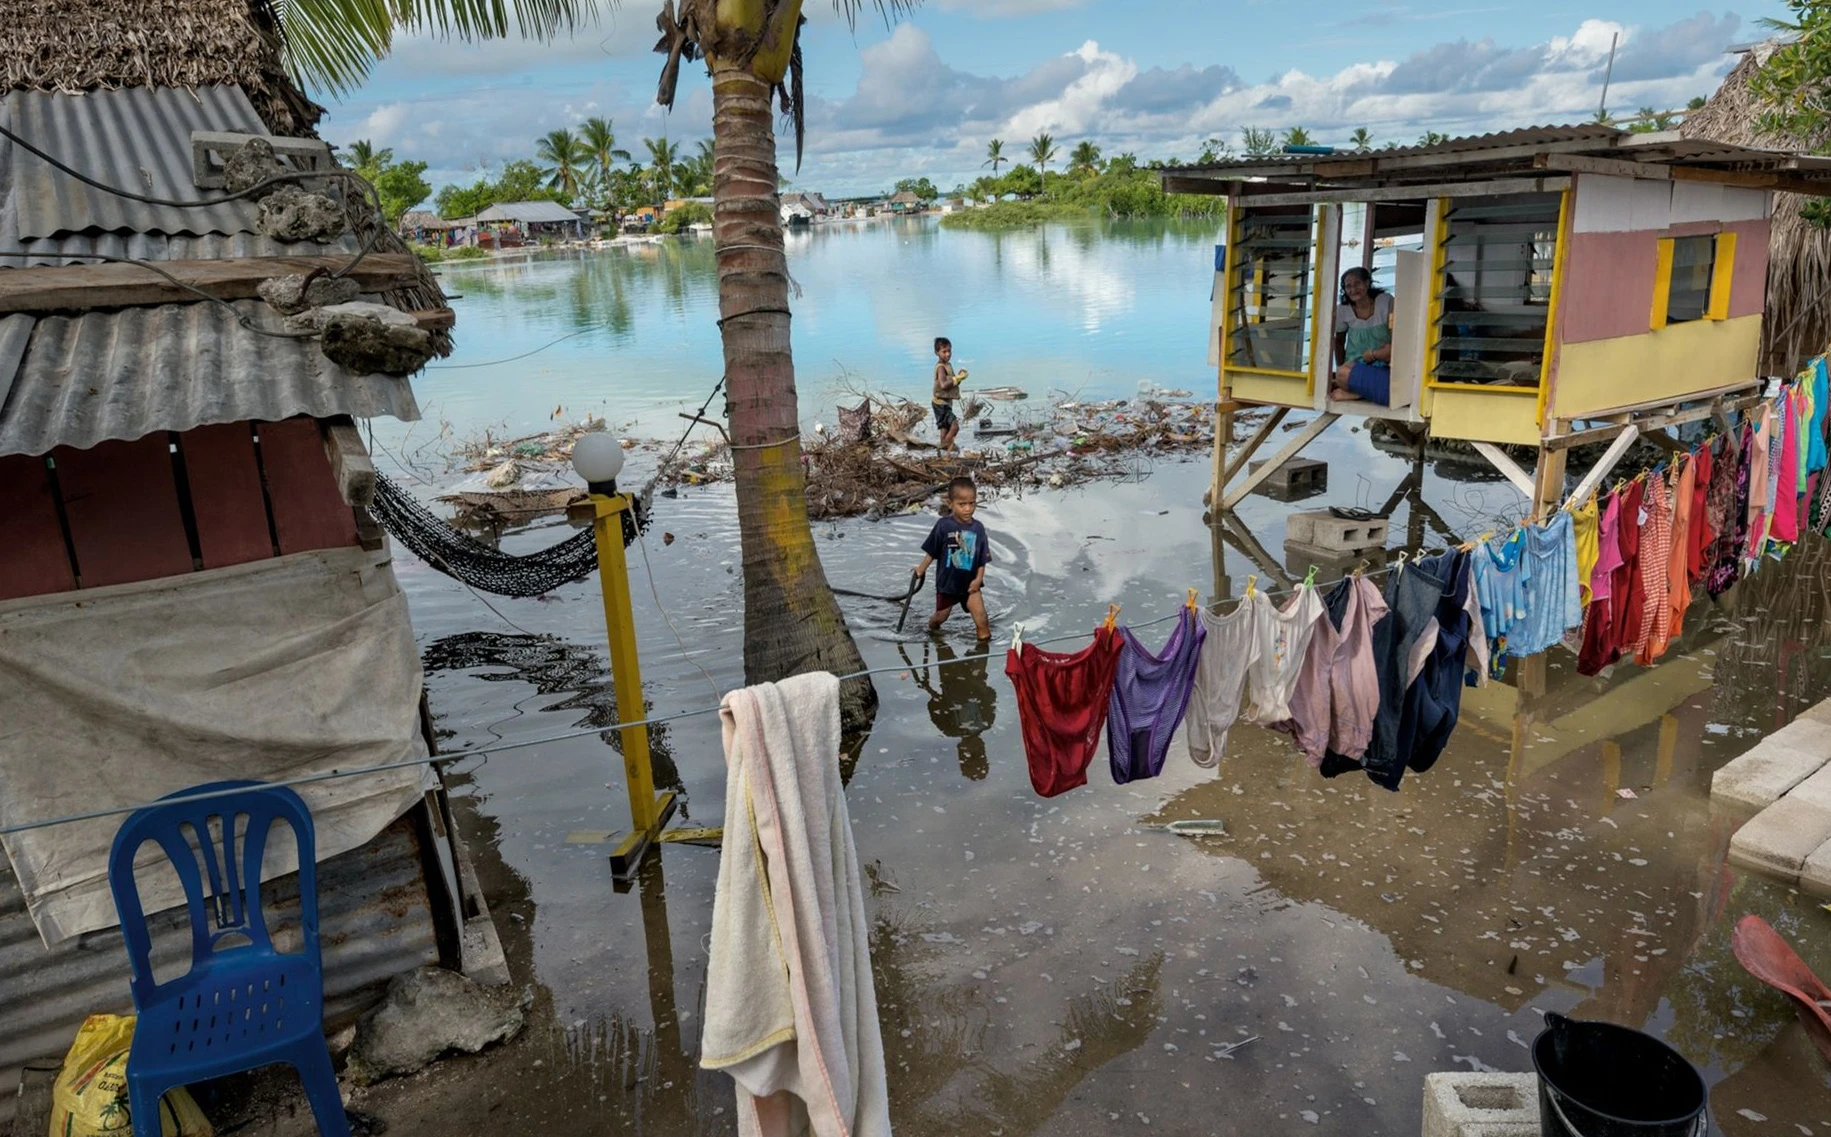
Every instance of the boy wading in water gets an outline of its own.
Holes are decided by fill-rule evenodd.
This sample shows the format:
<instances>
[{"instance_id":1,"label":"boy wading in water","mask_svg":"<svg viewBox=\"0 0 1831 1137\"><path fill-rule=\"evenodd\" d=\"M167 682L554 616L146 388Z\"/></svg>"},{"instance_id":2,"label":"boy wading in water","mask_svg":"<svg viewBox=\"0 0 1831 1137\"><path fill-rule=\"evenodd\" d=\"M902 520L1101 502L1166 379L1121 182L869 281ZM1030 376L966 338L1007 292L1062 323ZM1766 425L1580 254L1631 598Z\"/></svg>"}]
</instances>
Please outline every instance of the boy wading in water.
<instances>
[{"instance_id":1,"label":"boy wading in water","mask_svg":"<svg viewBox=\"0 0 1831 1137\"><path fill-rule=\"evenodd\" d=\"M948 514L938 520L922 547L925 555L914 571L919 576L926 573L930 563L938 563L935 611L928 624L930 631L938 630L956 605L963 605L973 618L978 638L983 641L990 639L990 627L982 596L983 577L989 560L989 540L984 526L975 520L976 488L971 478L959 477L950 482L947 492Z\"/></svg>"},{"instance_id":2,"label":"boy wading in water","mask_svg":"<svg viewBox=\"0 0 1831 1137\"><path fill-rule=\"evenodd\" d=\"M952 450L959 428L959 423L953 406L960 393L960 383L968 374L963 370L956 373L951 366L952 344L946 337L937 337L933 343L937 361L935 366L932 405L934 417L939 436L939 448L943 451Z\"/></svg>"}]
</instances>

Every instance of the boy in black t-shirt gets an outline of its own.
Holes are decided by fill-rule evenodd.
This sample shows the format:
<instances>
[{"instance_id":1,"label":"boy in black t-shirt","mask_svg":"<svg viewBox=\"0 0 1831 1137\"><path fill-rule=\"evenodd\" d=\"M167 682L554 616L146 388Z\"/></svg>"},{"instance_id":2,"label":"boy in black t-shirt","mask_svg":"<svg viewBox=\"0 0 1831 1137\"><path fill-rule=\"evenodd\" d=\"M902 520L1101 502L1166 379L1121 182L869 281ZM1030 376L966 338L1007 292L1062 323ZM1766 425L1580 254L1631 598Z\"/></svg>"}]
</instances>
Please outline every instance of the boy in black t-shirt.
<instances>
[{"instance_id":1,"label":"boy in black t-shirt","mask_svg":"<svg viewBox=\"0 0 1831 1137\"><path fill-rule=\"evenodd\" d=\"M971 478L959 477L949 483L947 494L949 513L938 520L922 547L925 555L914 571L919 575L924 574L931 563L938 563L935 611L928 624L930 631L938 630L956 605L964 605L973 619L979 640L990 639L990 627L981 592L985 568L989 561L989 539L983 526L973 518L976 508L976 488Z\"/></svg>"}]
</instances>

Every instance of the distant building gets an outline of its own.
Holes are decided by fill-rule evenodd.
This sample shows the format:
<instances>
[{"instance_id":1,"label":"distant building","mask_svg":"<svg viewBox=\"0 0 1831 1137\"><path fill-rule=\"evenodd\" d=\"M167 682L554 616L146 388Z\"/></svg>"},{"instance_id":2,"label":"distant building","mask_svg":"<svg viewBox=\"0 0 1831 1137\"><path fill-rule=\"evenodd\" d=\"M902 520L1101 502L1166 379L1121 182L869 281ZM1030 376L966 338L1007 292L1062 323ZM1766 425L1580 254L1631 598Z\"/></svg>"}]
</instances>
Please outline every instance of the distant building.
<instances>
[{"instance_id":1,"label":"distant building","mask_svg":"<svg viewBox=\"0 0 1831 1137\"><path fill-rule=\"evenodd\" d=\"M525 201L495 204L479 212L474 219L480 231L488 231L494 240L483 240L483 233L479 232L479 243L511 247L525 243L530 239L565 237L580 238L584 236L584 218L556 201Z\"/></svg>"},{"instance_id":2,"label":"distant building","mask_svg":"<svg viewBox=\"0 0 1831 1137\"><path fill-rule=\"evenodd\" d=\"M416 210L404 212L397 225L397 232L405 239L423 244L443 246L454 243L454 235L462 226L460 222L443 219L433 212Z\"/></svg>"},{"instance_id":3,"label":"distant building","mask_svg":"<svg viewBox=\"0 0 1831 1137\"><path fill-rule=\"evenodd\" d=\"M891 213L910 213L921 212L925 207L924 203L921 198L911 191L906 190L895 194L886 200L886 206Z\"/></svg>"},{"instance_id":4,"label":"distant building","mask_svg":"<svg viewBox=\"0 0 1831 1137\"><path fill-rule=\"evenodd\" d=\"M785 211L797 207L805 209L808 214L815 217L824 217L834 212L833 206L819 193L811 192L791 191L781 195L781 206Z\"/></svg>"}]
</instances>

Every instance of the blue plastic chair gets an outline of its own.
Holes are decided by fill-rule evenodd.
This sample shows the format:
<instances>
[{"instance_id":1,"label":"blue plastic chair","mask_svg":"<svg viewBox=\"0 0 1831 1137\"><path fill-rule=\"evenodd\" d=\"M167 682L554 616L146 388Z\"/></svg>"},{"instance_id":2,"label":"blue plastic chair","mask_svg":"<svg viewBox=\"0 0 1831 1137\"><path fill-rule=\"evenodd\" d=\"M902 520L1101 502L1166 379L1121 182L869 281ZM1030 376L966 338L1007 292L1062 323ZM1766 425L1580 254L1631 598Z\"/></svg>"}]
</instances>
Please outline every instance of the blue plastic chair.
<instances>
[{"instance_id":1,"label":"blue plastic chair","mask_svg":"<svg viewBox=\"0 0 1831 1137\"><path fill-rule=\"evenodd\" d=\"M322 1027L322 967L319 947L314 828L308 808L293 790L254 781L226 781L197 786L168 798L231 790L242 791L198 802L155 805L131 815L116 835L109 860L110 882L132 969L131 992L138 1016L127 1067L130 1108L136 1137L160 1137L160 1098L171 1088L283 1062L297 1069L321 1133L327 1137L349 1137L350 1132ZM187 899L192 932L192 967L184 977L157 983L150 964L150 937L134 871L134 860L143 843L157 841L177 871ZM297 841L302 952L282 954L274 949L261 907L259 880L268 837L275 820L288 822ZM235 855L238 834L243 848L239 863Z\"/></svg>"}]
</instances>

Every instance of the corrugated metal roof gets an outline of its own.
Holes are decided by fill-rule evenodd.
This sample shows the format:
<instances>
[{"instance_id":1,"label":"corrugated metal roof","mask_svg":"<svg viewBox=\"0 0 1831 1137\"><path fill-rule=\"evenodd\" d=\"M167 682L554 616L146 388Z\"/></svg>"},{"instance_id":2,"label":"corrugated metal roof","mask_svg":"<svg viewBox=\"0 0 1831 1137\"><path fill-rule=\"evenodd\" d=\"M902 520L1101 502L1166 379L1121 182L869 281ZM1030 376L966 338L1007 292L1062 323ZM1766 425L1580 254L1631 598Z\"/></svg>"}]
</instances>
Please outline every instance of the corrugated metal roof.
<instances>
[{"instance_id":1,"label":"corrugated metal roof","mask_svg":"<svg viewBox=\"0 0 1831 1137\"><path fill-rule=\"evenodd\" d=\"M205 423L280 419L295 415L372 417L382 414L413 422L420 416L410 383L401 377L353 375L324 356L316 340L276 339L245 330L222 304L201 302L64 316L12 317L0 323L0 366L5 364L7 345L18 342L18 320L34 320L20 363L7 376L0 373L0 454L45 454L61 444L83 449L109 439L134 439L156 431L184 431ZM233 309L263 326L278 327L280 320L262 301L235 301Z\"/></svg>"},{"instance_id":2,"label":"corrugated metal roof","mask_svg":"<svg viewBox=\"0 0 1831 1137\"><path fill-rule=\"evenodd\" d=\"M319 863L320 946L324 964L327 1020L345 1020L373 1002L391 976L439 960L435 924L417 835L411 817L400 818L366 845ZM128 963L118 928L86 935L52 949L44 948L10 864L0 855L0 1086L17 1086L21 1066L30 1059L62 1056L86 1015L101 1012L131 1012ZM186 971L191 951L188 917L180 908L151 917L154 968L162 976ZM266 909L275 938L285 945L286 929L297 925L297 876L290 875L267 885ZM0 1092L0 1128L12 1120L17 1095Z\"/></svg>"},{"instance_id":3,"label":"corrugated metal roof","mask_svg":"<svg viewBox=\"0 0 1831 1137\"><path fill-rule=\"evenodd\" d=\"M478 213L475 219L480 222L505 221L528 223L576 222L580 219L578 214L556 202L546 201L530 201L495 204Z\"/></svg>"},{"instance_id":4,"label":"corrugated metal roof","mask_svg":"<svg viewBox=\"0 0 1831 1137\"><path fill-rule=\"evenodd\" d=\"M184 90L146 86L76 95L30 91L12 91L4 102L8 128L61 161L107 185L160 198L187 200L220 196L220 191L200 191L193 181L191 135L196 130L267 134L254 109L238 86L221 86ZM258 211L245 200L198 209L148 205L88 186L7 141L4 161L10 167L13 232L22 241L84 231L183 234L254 232Z\"/></svg>"}]
</instances>

